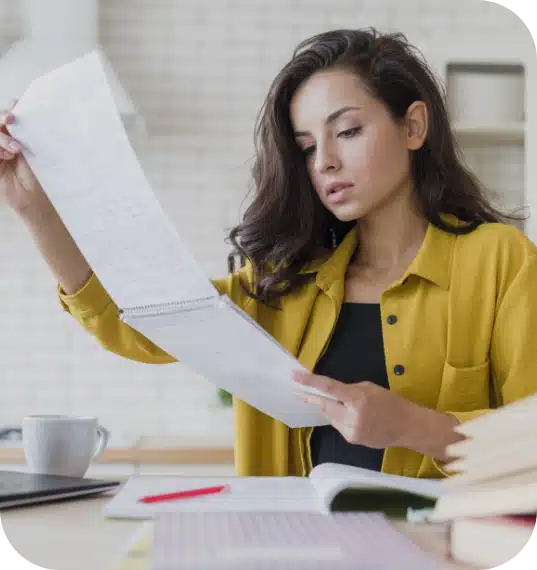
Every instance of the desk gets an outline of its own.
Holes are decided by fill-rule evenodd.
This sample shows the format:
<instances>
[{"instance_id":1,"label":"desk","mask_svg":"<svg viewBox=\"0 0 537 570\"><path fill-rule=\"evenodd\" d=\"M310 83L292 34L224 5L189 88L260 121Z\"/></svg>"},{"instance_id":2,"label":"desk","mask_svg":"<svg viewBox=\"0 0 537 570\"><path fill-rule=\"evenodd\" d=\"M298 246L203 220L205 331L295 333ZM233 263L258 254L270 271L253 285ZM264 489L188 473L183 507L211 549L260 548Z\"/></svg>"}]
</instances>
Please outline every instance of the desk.
<instances>
[{"instance_id":1,"label":"desk","mask_svg":"<svg viewBox=\"0 0 537 570\"><path fill-rule=\"evenodd\" d=\"M225 443L218 444L213 441L194 440L171 438L163 443L161 438L144 436L137 439L132 446L117 447L106 449L103 455L93 463L91 469L96 466L106 465L111 467L126 466L136 467L157 465L162 466L214 466L218 465L233 467L234 463L234 447ZM9 469L18 465L25 465L26 461L21 444L11 447L7 444L0 446L0 468Z\"/></svg>"},{"instance_id":2,"label":"desk","mask_svg":"<svg viewBox=\"0 0 537 570\"><path fill-rule=\"evenodd\" d=\"M36 565L55 570L112 570L114 565L129 543L132 536L140 526L140 521L120 520L107 520L102 517L101 511L109 498L103 495L66 502L20 508L1 512L0 518L6 535L13 546L21 555ZM417 542L420 546L441 556L445 555L447 544L445 527L441 525L427 525L396 522L396 526ZM453 565L454 570L469 570L464 565Z\"/></svg>"}]
</instances>

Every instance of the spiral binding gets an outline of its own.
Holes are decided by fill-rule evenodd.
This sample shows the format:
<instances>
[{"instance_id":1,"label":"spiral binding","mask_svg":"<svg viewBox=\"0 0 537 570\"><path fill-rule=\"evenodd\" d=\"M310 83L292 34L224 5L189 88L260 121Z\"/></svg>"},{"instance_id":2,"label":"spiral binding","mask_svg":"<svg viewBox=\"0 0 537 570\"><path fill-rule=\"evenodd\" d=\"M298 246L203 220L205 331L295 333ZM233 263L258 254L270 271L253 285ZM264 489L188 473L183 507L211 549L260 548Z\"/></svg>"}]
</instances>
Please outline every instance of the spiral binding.
<instances>
[{"instance_id":1,"label":"spiral binding","mask_svg":"<svg viewBox=\"0 0 537 570\"><path fill-rule=\"evenodd\" d=\"M214 302L216 297L210 296L186 301L172 302L157 304L149 304L136 307L126 308L119 311L121 318L127 317L159 316L173 313L178 311L187 310L192 310L196 307L207 305L209 301Z\"/></svg>"}]
</instances>

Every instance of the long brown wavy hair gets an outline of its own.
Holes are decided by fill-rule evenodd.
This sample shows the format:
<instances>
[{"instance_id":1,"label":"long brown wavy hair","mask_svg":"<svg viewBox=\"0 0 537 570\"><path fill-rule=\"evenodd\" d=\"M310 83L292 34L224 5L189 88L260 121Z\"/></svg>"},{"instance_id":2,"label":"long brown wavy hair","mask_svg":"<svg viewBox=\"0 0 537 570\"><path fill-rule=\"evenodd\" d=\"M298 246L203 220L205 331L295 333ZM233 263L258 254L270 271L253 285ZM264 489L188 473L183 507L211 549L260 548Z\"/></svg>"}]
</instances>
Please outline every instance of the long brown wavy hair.
<instances>
[{"instance_id":1,"label":"long brown wavy hair","mask_svg":"<svg viewBox=\"0 0 537 570\"><path fill-rule=\"evenodd\" d=\"M295 141L290 116L290 102L297 88L317 71L338 69L355 73L372 96L384 103L395 121L403 120L410 105L417 100L423 101L428 108L429 121L427 137L422 147L411 154L411 173L418 204L424 219L440 229L453 234L469 233L484 222L503 222L521 219L514 215L503 214L492 206L481 184L465 165L450 126L443 88L417 48L411 45L403 33L380 33L374 28L353 30L335 30L319 34L301 42L296 48L291 59L274 79L258 116L254 133L255 155L252 172L254 199L245 212L241 223L230 230L227 240L234 248L228 259L230 272L235 270L234 260L238 256L243 266L247 259L253 267L254 283L245 289L249 296L269 304L304 284L312 275L299 273L308 262L312 261L335 240L338 244L357 221L342 222L326 209L314 190L307 172L304 156ZM454 228L440 216L450 213L468 224Z\"/></svg>"}]
</instances>

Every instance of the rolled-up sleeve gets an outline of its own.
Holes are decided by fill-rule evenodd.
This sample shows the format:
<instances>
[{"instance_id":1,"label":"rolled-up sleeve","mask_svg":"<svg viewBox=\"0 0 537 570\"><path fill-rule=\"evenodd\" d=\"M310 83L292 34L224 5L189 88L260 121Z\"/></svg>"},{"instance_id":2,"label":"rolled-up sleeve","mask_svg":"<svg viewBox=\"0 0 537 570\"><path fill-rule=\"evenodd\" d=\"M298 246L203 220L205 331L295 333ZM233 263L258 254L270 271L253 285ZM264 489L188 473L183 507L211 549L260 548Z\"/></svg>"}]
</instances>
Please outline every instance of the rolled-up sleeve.
<instances>
[{"instance_id":1,"label":"rolled-up sleeve","mask_svg":"<svg viewBox=\"0 0 537 570\"><path fill-rule=\"evenodd\" d=\"M119 309L102 285L94 273L76 293L68 295L58 286L59 299L62 307L69 314L106 349L125 358L146 363L163 364L176 362L176 359L161 349L146 337L122 321L119 316Z\"/></svg>"}]
</instances>

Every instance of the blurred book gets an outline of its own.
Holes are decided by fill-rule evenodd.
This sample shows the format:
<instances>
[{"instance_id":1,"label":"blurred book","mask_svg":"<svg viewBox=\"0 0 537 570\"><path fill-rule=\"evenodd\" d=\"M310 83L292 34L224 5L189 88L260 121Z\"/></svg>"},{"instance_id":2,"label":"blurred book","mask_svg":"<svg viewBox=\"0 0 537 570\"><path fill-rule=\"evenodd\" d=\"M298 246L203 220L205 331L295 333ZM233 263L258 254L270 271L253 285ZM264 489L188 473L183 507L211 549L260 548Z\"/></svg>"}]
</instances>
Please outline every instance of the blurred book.
<instances>
[{"instance_id":1,"label":"blurred book","mask_svg":"<svg viewBox=\"0 0 537 570\"><path fill-rule=\"evenodd\" d=\"M235 570L239 569L258 570L386 570L415 570L420 568L430 570L447 570L451 567L439 556L421 549L415 542L394 527L386 517L379 513L338 513L328 516L320 513L258 512L226 513L193 512L189 513L167 513L158 516L155 522L152 558L152 570ZM137 570L133 565L123 570Z\"/></svg>"},{"instance_id":2,"label":"blurred book","mask_svg":"<svg viewBox=\"0 0 537 570\"><path fill-rule=\"evenodd\" d=\"M434 522L451 521L450 540L451 555L456 561L488 568L499 566L514 558L529 541L536 524L537 502L537 442L535 435L537 428L537 395L533 395L502 407L461 425L455 429L467 438L447 447L447 455L455 459L445 465L447 471L454 474L442 482L443 492L437 502L429 519Z\"/></svg>"},{"instance_id":3,"label":"blurred book","mask_svg":"<svg viewBox=\"0 0 537 570\"><path fill-rule=\"evenodd\" d=\"M473 517L520 514L532 514L537 512L537 443L535 437L537 425L537 394L510 404L458 426L456 430L468 438L447 447L447 454L455 459L446 465L444 469L455 474L442 482L443 492L435 506L431 520L444 521L462 517Z\"/></svg>"},{"instance_id":4,"label":"blurred book","mask_svg":"<svg viewBox=\"0 0 537 570\"><path fill-rule=\"evenodd\" d=\"M536 526L536 515L514 515L510 516L475 518L465 518L456 520L451 524L450 539L450 546L452 557L461 562L485 568L492 568L508 562L521 552L528 542Z\"/></svg>"}]
</instances>

